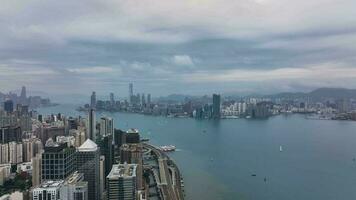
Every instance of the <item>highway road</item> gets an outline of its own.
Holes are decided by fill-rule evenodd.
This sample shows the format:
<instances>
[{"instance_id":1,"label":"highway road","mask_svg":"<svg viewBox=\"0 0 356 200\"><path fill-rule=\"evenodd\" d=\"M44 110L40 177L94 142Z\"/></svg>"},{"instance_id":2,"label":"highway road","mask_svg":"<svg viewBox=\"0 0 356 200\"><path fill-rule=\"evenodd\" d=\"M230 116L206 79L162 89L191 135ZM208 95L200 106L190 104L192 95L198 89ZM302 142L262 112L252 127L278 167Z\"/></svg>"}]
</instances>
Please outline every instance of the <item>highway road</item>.
<instances>
[{"instance_id":1,"label":"highway road","mask_svg":"<svg viewBox=\"0 0 356 200\"><path fill-rule=\"evenodd\" d=\"M155 155L158 162L158 171L157 169L159 180L156 180L157 182L158 187L160 188L163 200L183 200L184 198L184 194L181 185L181 175L179 170L177 166L167 155L167 154L160 150L159 148L149 144L145 143L143 143L143 147L152 151L153 154Z\"/></svg>"}]
</instances>

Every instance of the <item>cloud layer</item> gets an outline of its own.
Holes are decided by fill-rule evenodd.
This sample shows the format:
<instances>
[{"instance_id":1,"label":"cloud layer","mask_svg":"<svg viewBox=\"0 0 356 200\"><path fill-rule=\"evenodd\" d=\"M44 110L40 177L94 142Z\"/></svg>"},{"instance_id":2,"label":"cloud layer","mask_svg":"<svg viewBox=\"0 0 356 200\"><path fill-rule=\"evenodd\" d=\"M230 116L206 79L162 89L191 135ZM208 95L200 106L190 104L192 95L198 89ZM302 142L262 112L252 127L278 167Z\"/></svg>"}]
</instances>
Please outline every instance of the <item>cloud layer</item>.
<instances>
[{"instance_id":1,"label":"cloud layer","mask_svg":"<svg viewBox=\"0 0 356 200\"><path fill-rule=\"evenodd\" d=\"M12 90L24 84L37 90L65 94L80 93L84 94L94 90L106 93L113 91L126 96L128 83L133 82L138 90L150 92L156 95L163 95L171 93L183 93L198 94L216 92L232 92L237 91L266 92L295 91L325 86L356 87L356 65L356 11L356 0L308 0L292 1L270 0L172 0L168 1L156 0L114 0L42 1L38 0L22 1L17 0L11 1L0 0L0 91ZM260 86L263 81L264 88Z\"/></svg>"}]
</instances>

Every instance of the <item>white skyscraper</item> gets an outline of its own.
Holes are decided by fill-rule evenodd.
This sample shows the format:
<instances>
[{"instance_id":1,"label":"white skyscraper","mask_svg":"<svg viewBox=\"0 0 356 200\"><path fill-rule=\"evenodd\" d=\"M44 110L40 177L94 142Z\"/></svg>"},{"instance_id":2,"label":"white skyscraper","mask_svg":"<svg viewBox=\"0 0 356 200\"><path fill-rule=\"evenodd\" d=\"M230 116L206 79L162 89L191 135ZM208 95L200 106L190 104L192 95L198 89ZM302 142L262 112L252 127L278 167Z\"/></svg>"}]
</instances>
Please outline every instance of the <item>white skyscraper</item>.
<instances>
[{"instance_id":1,"label":"white skyscraper","mask_svg":"<svg viewBox=\"0 0 356 200\"><path fill-rule=\"evenodd\" d=\"M104 136L112 134L110 135L112 135L114 131L114 122L112 118L104 117L103 116L100 120L100 135Z\"/></svg>"},{"instance_id":2,"label":"white skyscraper","mask_svg":"<svg viewBox=\"0 0 356 200\"><path fill-rule=\"evenodd\" d=\"M87 138L93 140L91 141L96 141L96 120L95 111L94 109L90 109L88 115L88 119L87 134Z\"/></svg>"}]
</instances>

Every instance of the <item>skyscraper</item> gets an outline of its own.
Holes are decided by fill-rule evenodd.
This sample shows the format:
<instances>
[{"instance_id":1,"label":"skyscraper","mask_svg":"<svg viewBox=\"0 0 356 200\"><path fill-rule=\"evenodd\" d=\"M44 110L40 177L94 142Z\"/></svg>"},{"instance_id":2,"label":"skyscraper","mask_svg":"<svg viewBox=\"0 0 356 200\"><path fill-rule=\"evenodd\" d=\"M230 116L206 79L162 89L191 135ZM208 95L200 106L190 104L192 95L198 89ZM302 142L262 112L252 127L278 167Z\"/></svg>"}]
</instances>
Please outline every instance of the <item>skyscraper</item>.
<instances>
[{"instance_id":1,"label":"skyscraper","mask_svg":"<svg viewBox=\"0 0 356 200\"><path fill-rule=\"evenodd\" d=\"M142 106L146 104L145 95L143 92L142 94L141 97L142 95L141 100L141 104Z\"/></svg>"},{"instance_id":2,"label":"skyscraper","mask_svg":"<svg viewBox=\"0 0 356 200\"><path fill-rule=\"evenodd\" d=\"M74 172L68 178L64 180L60 180L52 181L53 180L43 182L42 184L32 189L32 194L33 200L88 200L88 182L83 181L84 177L82 173Z\"/></svg>"},{"instance_id":3,"label":"skyscraper","mask_svg":"<svg viewBox=\"0 0 356 200\"><path fill-rule=\"evenodd\" d=\"M132 105L133 101L132 103L133 92L133 85L131 82L129 85L129 100Z\"/></svg>"},{"instance_id":4,"label":"skyscraper","mask_svg":"<svg viewBox=\"0 0 356 200\"><path fill-rule=\"evenodd\" d=\"M99 200L101 195L100 192L100 157L100 150L96 144L92 140L88 139L77 149L76 157L77 161L77 169L79 172L84 174L84 180L88 182L88 200Z\"/></svg>"},{"instance_id":5,"label":"skyscraper","mask_svg":"<svg viewBox=\"0 0 356 200\"><path fill-rule=\"evenodd\" d=\"M87 138L92 139L90 140L96 141L96 120L95 111L92 107L89 111L88 116L88 121L87 134Z\"/></svg>"},{"instance_id":6,"label":"skyscraper","mask_svg":"<svg viewBox=\"0 0 356 200\"><path fill-rule=\"evenodd\" d=\"M114 106L115 104L114 93L110 93L110 102L111 106Z\"/></svg>"},{"instance_id":7,"label":"skyscraper","mask_svg":"<svg viewBox=\"0 0 356 200\"><path fill-rule=\"evenodd\" d=\"M75 171L75 148L71 147L67 147L67 144L59 144L52 142L51 145L49 141L46 144L44 153L42 155L42 180L63 180L65 179L71 174Z\"/></svg>"},{"instance_id":8,"label":"skyscraper","mask_svg":"<svg viewBox=\"0 0 356 200\"><path fill-rule=\"evenodd\" d=\"M27 87L23 86L21 91L20 100L21 105L22 104L26 104L27 103L26 88Z\"/></svg>"},{"instance_id":9,"label":"skyscraper","mask_svg":"<svg viewBox=\"0 0 356 200\"><path fill-rule=\"evenodd\" d=\"M113 119L108 117L102 117L100 120L100 135L103 136L111 134L115 133L114 132L114 128Z\"/></svg>"},{"instance_id":10,"label":"skyscraper","mask_svg":"<svg viewBox=\"0 0 356 200\"><path fill-rule=\"evenodd\" d=\"M128 164L127 163L123 164L113 165L112 169L110 173L107 177L107 200L133 200L137 199L136 196L136 190L137 192L136 183L136 171L137 165L135 164Z\"/></svg>"},{"instance_id":11,"label":"skyscraper","mask_svg":"<svg viewBox=\"0 0 356 200\"><path fill-rule=\"evenodd\" d=\"M151 103L151 94L147 94L147 104L150 105Z\"/></svg>"},{"instance_id":12,"label":"skyscraper","mask_svg":"<svg viewBox=\"0 0 356 200\"><path fill-rule=\"evenodd\" d=\"M91 102L90 107L92 108L96 108L96 93L97 92L93 91L91 97Z\"/></svg>"},{"instance_id":13,"label":"skyscraper","mask_svg":"<svg viewBox=\"0 0 356 200\"><path fill-rule=\"evenodd\" d=\"M14 104L12 100L8 100L4 102L4 110L8 113L12 113L14 108Z\"/></svg>"},{"instance_id":14,"label":"skyscraper","mask_svg":"<svg viewBox=\"0 0 356 200\"><path fill-rule=\"evenodd\" d=\"M21 142L22 131L20 127L18 126L8 126L4 127L1 127L0 130L0 143L4 144L7 143L14 141L17 142Z\"/></svg>"},{"instance_id":15,"label":"skyscraper","mask_svg":"<svg viewBox=\"0 0 356 200\"><path fill-rule=\"evenodd\" d=\"M80 173L79 174L77 171L70 175L63 184L60 190L60 199L71 200L88 200L88 184L84 179L84 174Z\"/></svg>"},{"instance_id":16,"label":"skyscraper","mask_svg":"<svg viewBox=\"0 0 356 200\"><path fill-rule=\"evenodd\" d=\"M34 187L40 184L41 184L42 174L42 158L40 154L37 154L36 156L32 158L32 186L34 186Z\"/></svg>"},{"instance_id":17,"label":"skyscraper","mask_svg":"<svg viewBox=\"0 0 356 200\"><path fill-rule=\"evenodd\" d=\"M220 117L220 109L221 99L220 95L216 94L213 94L213 109L212 114L214 119L219 119Z\"/></svg>"},{"instance_id":18,"label":"skyscraper","mask_svg":"<svg viewBox=\"0 0 356 200\"><path fill-rule=\"evenodd\" d=\"M142 177L143 175L143 153L142 155L143 150L141 149L143 149L141 144L137 143L138 144L123 144L120 148L120 163L122 164L126 163L133 164L137 164L137 187L138 189L142 189L143 185Z\"/></svg>"}]
</instances>

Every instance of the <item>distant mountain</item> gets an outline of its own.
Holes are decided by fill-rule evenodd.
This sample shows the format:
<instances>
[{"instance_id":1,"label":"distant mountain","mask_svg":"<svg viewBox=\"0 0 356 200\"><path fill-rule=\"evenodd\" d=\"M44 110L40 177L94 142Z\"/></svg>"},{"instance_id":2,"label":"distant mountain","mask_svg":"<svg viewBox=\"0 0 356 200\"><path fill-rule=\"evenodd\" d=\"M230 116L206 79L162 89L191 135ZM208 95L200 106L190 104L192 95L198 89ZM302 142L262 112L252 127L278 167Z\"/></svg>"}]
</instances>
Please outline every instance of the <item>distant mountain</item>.
<instances>
[{"instance_id":1,"label":"distant mountain","mask_svg":"<svg viewBox=\"0 0 356 200\"><path fill-rule=\"evenodd\" d=\"M329 99L335 99L333 100L346 98L347 99L356 99L356 89L336 88L319 88L317 89L307 93L300 92L292 93L284 92L286 93L280 93L273 95L269 95L265 97L274 98L288 98L292 99L301 98L310 98L314 100Z\"/></svg>"},{"instance_id":2,"label":"distant mountain","mask_svg":"<svg viewBox=\"0 0 356 200\"><path fill-rule=\"evenodd\" d=\"M348 98L348 99L352 98L356 99L356 89L335 88L334 88L319 88L309 93L309 96L315 98L335 98L333 99L342 98Z\"/></svg>"}]
</instances>

